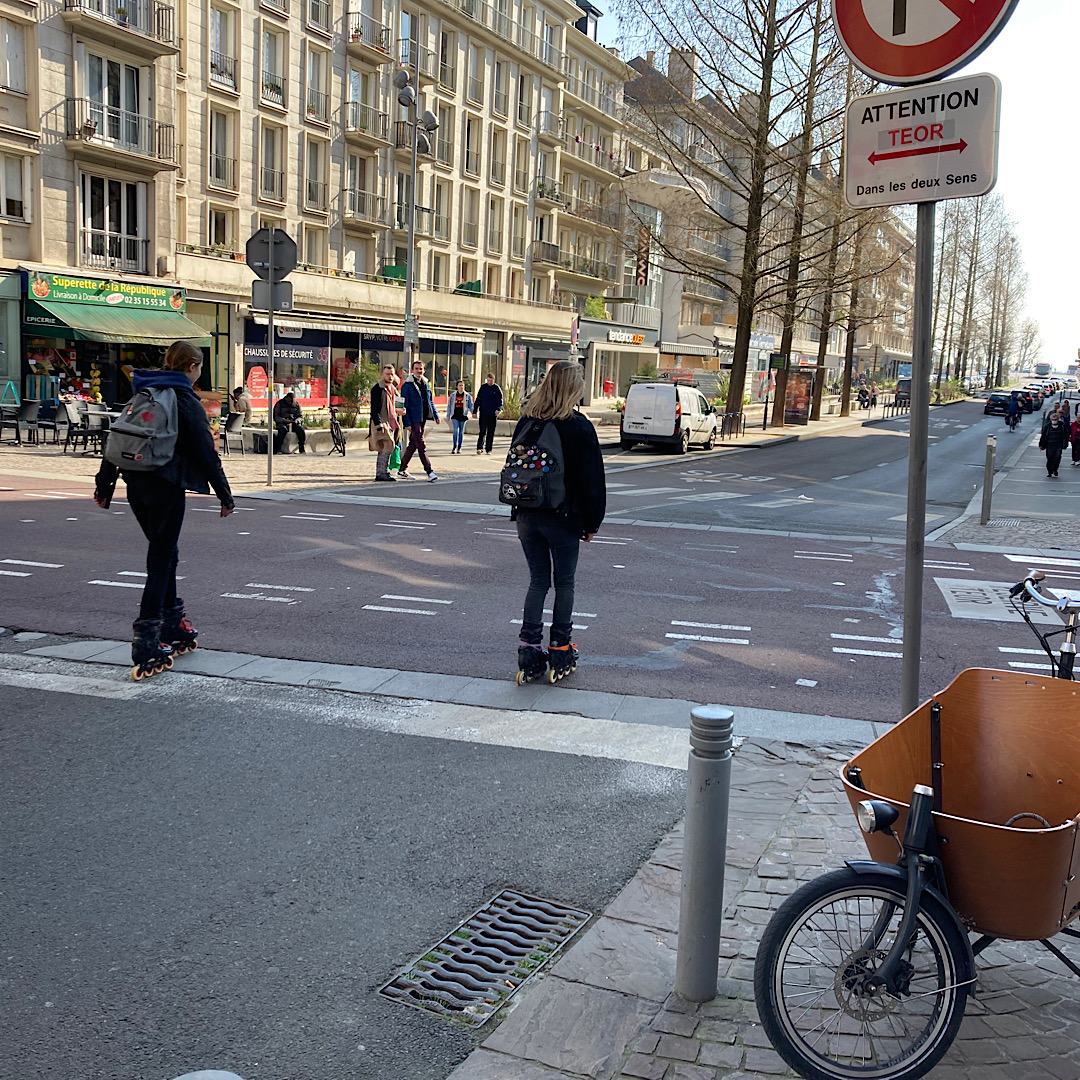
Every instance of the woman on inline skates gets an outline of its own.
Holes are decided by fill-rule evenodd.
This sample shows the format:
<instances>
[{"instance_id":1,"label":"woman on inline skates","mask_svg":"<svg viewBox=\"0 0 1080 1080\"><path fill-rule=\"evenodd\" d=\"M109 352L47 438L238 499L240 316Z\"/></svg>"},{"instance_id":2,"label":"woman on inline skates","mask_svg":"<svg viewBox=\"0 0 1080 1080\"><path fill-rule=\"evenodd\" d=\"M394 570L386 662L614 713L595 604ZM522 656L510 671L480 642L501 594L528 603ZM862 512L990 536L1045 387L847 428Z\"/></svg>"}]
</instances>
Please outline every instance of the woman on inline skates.
<instances>
[{"instance_id":1,"label":"woman on inline skates","mask_svg":"<svg viewBox=\"0 0 1080 1080\"><path fill-rule=\"evenodd\" d=\"M599 529L605 514L606 491L603 462L594 426L575 409L585 392L582 366L574 361L558 361L550 367L542 382L525 403L512 440L511 455L520 448L525 460L537 456L532 445L549 423L557 432L561 447L559 467L565 480L565 501L556 509L513 508L511 512L528 565L530 580L525 599L518 654L518 683L536 681L546 672L551 683L574 671L579 654L571 640L575 581L580 541L590 542ZM548 652L543 651L543 605L554 575L555 594Z\"/></svg>"},{"instance_id":2,"label":"woman on inline skates","mask_svg":"<svg viewBox=\"0 0 1080 1080\"><path fill-rule=\"evenodd\" d=\"M178 429L174 455L168 463L152 471L121 469L104 459L96 477L94 500L100 506L108 509L119 474L125 480L128 503L147 540L146 577L138 619L133 623L132 676L136 680L171 667L173 654L196 648L196 632L187 618L182 600L176 596L177 547L185 510L185 489L208 495L212 487L221 504L220 517L226 517L234 511L233 498L216 449L206 413L193 388L200 375L203 361L201 350L188 342L176 341L166 351L163 370L136 370L132 377L133 391L167 389L175 392Z\"/></svg>"}]
</instances>

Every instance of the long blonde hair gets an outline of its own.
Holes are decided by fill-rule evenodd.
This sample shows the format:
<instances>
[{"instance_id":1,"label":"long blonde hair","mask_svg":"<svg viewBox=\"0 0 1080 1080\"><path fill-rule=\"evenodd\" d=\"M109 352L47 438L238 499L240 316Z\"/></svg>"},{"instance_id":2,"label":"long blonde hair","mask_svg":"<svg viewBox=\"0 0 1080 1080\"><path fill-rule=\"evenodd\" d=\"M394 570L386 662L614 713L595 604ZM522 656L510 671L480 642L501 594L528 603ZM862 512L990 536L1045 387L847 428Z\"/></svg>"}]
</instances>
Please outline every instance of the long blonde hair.
<instances>
[{"instance_id":1,"label":"long blonde hair","mask_svg":"<svg viewBox=\"0 0 1080 1080\"><path fill-rule=\"evenodd\" d=\"M584 374L581 366L577 361L561 360L551 365L539 386L529 397L521 409L522 415L542 419L568 419L584 393Z\"/></svg>"}]
</instances>

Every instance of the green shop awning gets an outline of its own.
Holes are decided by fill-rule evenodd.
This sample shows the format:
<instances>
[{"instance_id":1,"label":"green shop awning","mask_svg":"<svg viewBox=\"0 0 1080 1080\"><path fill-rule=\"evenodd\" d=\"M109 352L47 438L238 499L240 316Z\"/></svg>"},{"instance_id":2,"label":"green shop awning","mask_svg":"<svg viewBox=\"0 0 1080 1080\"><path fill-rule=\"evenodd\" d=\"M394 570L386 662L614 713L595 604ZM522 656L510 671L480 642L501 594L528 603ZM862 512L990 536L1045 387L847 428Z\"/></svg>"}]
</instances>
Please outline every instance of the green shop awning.
<instances>
[{"instance_id":1,"label":"green shop awning","mask_svg":"<svg viewBox=\"0 0 1080 1080\"><path fill-rule=\"evenodd\" d=\"M155 310L141 310L95 304L39 301L26 297L23 322L25 330L50 336L50 331L62 331L51 335L77 340L125 344L149 344L166 346L177 340L184 340L200 346L210 346L211 338L205 329L178 312Z\"/></svg>"}]
</instances>

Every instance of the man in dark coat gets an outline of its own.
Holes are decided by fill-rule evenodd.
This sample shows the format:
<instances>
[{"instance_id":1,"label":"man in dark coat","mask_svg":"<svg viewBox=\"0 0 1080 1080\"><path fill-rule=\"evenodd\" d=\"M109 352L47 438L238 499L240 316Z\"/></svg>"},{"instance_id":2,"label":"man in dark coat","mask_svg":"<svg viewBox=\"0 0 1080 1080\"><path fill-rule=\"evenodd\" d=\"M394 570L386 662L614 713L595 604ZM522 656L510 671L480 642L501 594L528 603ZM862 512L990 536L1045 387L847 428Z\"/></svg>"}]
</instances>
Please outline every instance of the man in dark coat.
<instances>
[{"instance_id":1,"label":"man in dark coat","mask_svg":"<svg viewBox=\"0 0 1080 1080\"><path fill-rule=\"evenodd\" d=\"M1058 414L1053 414L1042 434L1039 445L1046 453L1047 471L1048 477L1057 477L1063 451L1069 442L1068 431Z\"/></svg>"},{"instance_id":2,"label":"man in dark coat","mask_svg":"<svg viewBox=\"0 0 1080 1080\"><path fill-rule=\"evenodd\" d=\"M479 432L477 444L477 454L491 454L498 416L503 408L503 395L501 389L496 383L494 374L489 372L486 377L484 385L478 391L474 404L473 416L479 416Z\"/></svg>"},{"instance_id":3,"label":"man in dark coat","mask_svg":"<svg viewBox=\"0 0 1080 1080\"><path fill-rule=\"evenodd\" d=\"M294 393L290 392L274 405L273 416L276 432L274 444L274 453L280 453L286 437L290 429L297 435L299 453L306 453L306 433L302 423L302 411L296 401Z\"/></svg>"}]
</instances>

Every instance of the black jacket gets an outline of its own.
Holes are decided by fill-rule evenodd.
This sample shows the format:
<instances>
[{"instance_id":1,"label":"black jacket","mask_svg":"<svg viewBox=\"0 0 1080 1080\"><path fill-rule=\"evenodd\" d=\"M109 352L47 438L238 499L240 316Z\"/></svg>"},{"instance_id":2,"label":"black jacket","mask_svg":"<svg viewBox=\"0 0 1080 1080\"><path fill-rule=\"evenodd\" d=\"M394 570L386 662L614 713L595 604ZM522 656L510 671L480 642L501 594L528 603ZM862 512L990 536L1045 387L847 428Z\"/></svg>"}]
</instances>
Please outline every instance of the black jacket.
<instances>
[{"instance_id":1,"label":"black jacket","mask_svg":"<svg viewBox=\"0 0 1080 1080\"><path fill-rule=\"evenodd\" d=\"M275 404L273 412L273 418L275 422L288 423L298 422L302 420L302 411L299 405L294 400L288 404L283 397Z\"/></svg>"},{"instance_id":2,"label":"black jacket","mask_svg":"<svg viewBox=\"0 0 1080 1080\"><path fill-rule=\"evenodd\" d=\"M490 416L502 410L503 406L503 395L500 387L496 383L489 386L486 382L478 389L474 402L474 411L485 416Z\"/></svg>"},{"instance_id":3,"label":"black jacket","mask_svg":"<svg viewBox=\"0 0 1080 1080\"><path fill-rule=\"evenodd\" d=\"M178 434L174 456L168 464L151 472L131 470L121 471L111 462L103 460L96 477L97 494L111 498L119 474L124 476L125 482L141 485L168 482L197 493L209 494L212 488L223 506L232 509L234 504L229 484L223 471L207 415L188 378L179 371L134 371L132 382L135 389L168 387L175 390L178 416Z\"/></svg>"},{"instance_id":4,"label":"black jacket","mask_svg":"<svg viewBox=\"0 0 1080 1080\"><path fill-rule=\"evenodd\" d=\"M587 418L575 411L568 419L553 421L561 438L567 497L566 502L558 511L536 510L520 511L524 513L558 513L567 517L572 525L585 535L598 532L605 515L606 507L606 490L604 465L595 428ZM535 419L527 416L521 418L516 426L512 444L517 442L520 435ZM518 512L515 507L511 518L516 518Z\"/></svg>"},{"instance_id":5,"label":"black jacket","mask_svg":"<svg viewBox=\"0 0 1080 1080\"><path fill-rule=\"evenodd\" d=\"M1068 445L1069 441L1068 429L1064 423L1060 422L1055 426L1049 423L1043 430L1039 445L1041 449L1049 451L1061 451Z\"/></svg>"}]
</instances>

